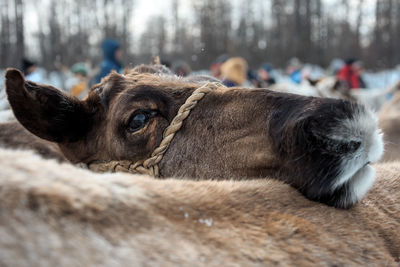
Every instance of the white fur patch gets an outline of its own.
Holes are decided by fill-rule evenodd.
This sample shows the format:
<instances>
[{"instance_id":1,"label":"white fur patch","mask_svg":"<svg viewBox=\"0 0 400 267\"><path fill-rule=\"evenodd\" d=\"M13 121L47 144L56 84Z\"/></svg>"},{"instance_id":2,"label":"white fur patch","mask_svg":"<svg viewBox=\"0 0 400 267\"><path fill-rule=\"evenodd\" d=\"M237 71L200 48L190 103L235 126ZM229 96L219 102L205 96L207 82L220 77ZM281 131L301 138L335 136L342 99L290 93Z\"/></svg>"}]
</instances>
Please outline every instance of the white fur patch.
<instances>
[{"instance_id":1,"label":"white fur patch","mask_svg":"<svg viewBox=\"0 0 400 267\"><path fill-rule=\"evenodd\" d=\"M337 128L333 130L330 138L343 142L348 142L352 141L361 142L360 147L352 154L344 155L341 166L341 174L332 187L332 191L347 182L351 180L352 191L354 194L353 198L357 201L368 191L374 181L375 173L372 167L364 165L370 162L376 162L383 156L383 135L377 127L377 116L368 109L365 110L361 108L355 114L353 119L344 120Z\"/></svg>"},{"instance_id":2,"label":"white fur patch","mask_svg":"<svg viewBox=\"0 0 400 267\"><path fill-rule=\"evenodd\" d=\"M379 129L375 131L373 136L374 142L373 141L370 147L368 156L371 162L375 162L379 161L382 157L384 153L384 149L383 134L381 130Z\"/></svg>"},{"instance_id":3,"label":"white fur patch","mask_svg":"<svg viewBox=\"0 0 400 267\"><path fill-rule=\"evenodd\" d=\"M361 200L370 189L372 186L375 180L376 173L374 168L368 165L366 165L366 166L359 170L353 177L350 182L351 202L350 204L353 204Z\"/></svg>"}]
</instances>

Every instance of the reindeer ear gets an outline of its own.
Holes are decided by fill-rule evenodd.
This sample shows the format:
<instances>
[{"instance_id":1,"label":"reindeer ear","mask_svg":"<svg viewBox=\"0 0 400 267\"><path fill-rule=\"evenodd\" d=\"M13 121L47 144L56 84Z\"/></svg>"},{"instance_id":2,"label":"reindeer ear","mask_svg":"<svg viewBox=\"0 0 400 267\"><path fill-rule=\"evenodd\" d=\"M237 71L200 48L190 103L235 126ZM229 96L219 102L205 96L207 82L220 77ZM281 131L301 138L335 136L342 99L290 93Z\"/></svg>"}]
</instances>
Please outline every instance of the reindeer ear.
<instances>
[{"instance_id":1,"label":"reindeer ear","mask_svg":"<svg viewBox=\"0 0 400 267\"><path fill-rule=\"evenodd\" d=\"M23 75L18 69L7 69L5 77L6 90L10 104L16 117L21 124L32 133L44 139L55 142L72 142L77 141L85 136L89 128L90 122L90 117L84 102L67 95L61 91L51 86L41 85L31 82L25 80Z\"/></svg>"}]
</instances>

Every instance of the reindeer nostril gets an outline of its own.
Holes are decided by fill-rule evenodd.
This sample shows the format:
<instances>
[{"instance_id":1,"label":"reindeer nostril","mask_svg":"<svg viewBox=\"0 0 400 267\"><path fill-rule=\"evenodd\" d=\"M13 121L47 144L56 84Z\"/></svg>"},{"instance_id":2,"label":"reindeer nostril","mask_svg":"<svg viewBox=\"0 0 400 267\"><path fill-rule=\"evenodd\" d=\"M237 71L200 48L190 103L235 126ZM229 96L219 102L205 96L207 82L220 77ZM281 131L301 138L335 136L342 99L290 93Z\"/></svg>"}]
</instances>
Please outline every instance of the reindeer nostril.
<instances>
[{"instance_id":1,"label":"reindeer nostril","mask_svg":"<svg viewBox=\"0 0 400 267\"><path fill-rule=\"evenodd\" d=\"M359 141L350 141L348 145L349 151L349 152L353 152L357 150L358 150L361 145L361 142Z\"/></svg>"},{"instance_id":2,"label":"reindeer nostril","mask_svg":"<svg viewBox=\"0 0 400 267\"><path fill-rule=\"evenodd\" d=\"M353 153L358 150L361 145L361 142L359 141L351 141L349 142L345 142L341 143L338 147L338 152L341 153Z\"/></svg>"},{"instance_id":3,"label":"reindeer nostril","mask_svg":"<svg viewBox=\"0 0 400 267\"><path fill-rule=\"evenodd\" d=\"M326 149L331 152L341 154L347 154L356 152L360 147L361 146L361 142L359 141L341 142L335 141L330 140L330 145L326 146Z\"/></svg>"}]
</instances>

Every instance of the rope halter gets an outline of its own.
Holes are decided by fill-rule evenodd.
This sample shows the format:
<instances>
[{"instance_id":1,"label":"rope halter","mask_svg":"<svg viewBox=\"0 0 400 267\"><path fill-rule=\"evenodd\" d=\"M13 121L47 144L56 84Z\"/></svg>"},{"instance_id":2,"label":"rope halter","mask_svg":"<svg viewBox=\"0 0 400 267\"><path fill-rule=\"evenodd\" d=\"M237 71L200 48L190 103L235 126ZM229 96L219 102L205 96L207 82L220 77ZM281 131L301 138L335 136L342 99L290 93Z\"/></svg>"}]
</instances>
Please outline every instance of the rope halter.
<instances>
[{"instance_id":1,"label":"rope halter","mask_svg":"<svg viewBox=\"0 0 400 267\"><path fill-rule=\"evenodd\" d=\"M160 144L152 153L148 159L136 162L132 162L127 160L121 161L115 161L95 163L88 164L89 169L96 172L105 172L109 171L116 172L128 172L136 174L143 174L158 177L160 176L158 163L160 162L177 132L181 129L183 122L189 115L191 111L206 94L221 87L225 87L221 83L215 82L209 82L194 90L190 97L188 97L183 105L179 109L177 114L173 119L170 124L165 130L163 134L163 138Z\"/></svg>"}]
</instances>

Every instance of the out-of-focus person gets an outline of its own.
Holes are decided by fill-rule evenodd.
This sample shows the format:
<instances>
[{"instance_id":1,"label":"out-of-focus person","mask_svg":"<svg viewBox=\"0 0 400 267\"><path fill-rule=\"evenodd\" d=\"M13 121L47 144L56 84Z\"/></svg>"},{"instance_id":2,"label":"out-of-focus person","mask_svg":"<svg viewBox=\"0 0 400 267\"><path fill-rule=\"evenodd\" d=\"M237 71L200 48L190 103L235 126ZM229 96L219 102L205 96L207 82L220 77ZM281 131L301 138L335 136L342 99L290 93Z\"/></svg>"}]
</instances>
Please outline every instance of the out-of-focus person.
<instances>
[{"instance_id":1,"label":"out-of-focus person","mask_svg":"<svg viewBox=\"0 0 400 267\"><path fill-rule=\"evenodd\" d=\"M260 88L265 88L270 86L276 83L276 81L274 77L273 76L273 69L272 65L268 63L263 63L258 70L257 75L257 79L258 83L257 87Z\"/></svg>"},{"instance_id":2,"label":"out-of-focus person","mask_svg":"<svg viewBox=\"0 0 400 267\"><path fill-rule=\"evenodd\" d=\"M222 79L221 74L221 68L222 64L224 64L230 57L230 56L226 54L221 54L210 66L210 75L218 79Z\"/></svg>"},{"instance_id":3,"label":"out-of-focus person","mask_svg":"<svg viewBox=\"0 0 400 267\"><path fill-rule=\"evenodd\" d=\"M107 76L113 70L117 71L118 73L122 73L123 69L122 58L122 51L119 42L115 40L111 39L107 39L103 42L102 46L103 54L104 58L102 62L101 61L100 71L96 78L95 79L95 83L99 83L103 77Z\"/></svg>"},{"instance_id":4,"label":"out-of-focus person","mask_svg":"<svg viewBox=\"0 0 400 267\"><path fill-rule=\"evenodd\" d=\"M337 76L337 75L339 71L344 65L345 64L344 60L337 58L336 58L331 61L327 70L327 74L330 75Z\"/></svg>"},{"instance_id":5,"label":"out-of-focus person","mask_svg":"<svg viewBox=\"0 0 400 267\"><path fill-rule=\"evenodd\" d=\"M246 81L247 76L248 66L247 61L240 57L234 57L229 59L224 63L222 64L221 69L221 75L224 86L231 87L244 86Z\"/></svg>"},{"instance_id":6,"label":"out-of-focus person","mask_svg":"<svg viewBox=\"0 0 400 267\"><path fill-rule=\"evenodd\" d=\"M40 72L36 63L28 59L24 58L23 60L22 58L22 66L21 68L24 74L26 80L31 81L37 83L44 83L45 81L42 72Z\"/></svg>"},{"instance_id":7,"label":"out-of-focus person","mask_svg":"<svg viewBox=\"0 0 400 267\"><path fill-rule=\"evenodd\" d=\"M258 76L257 71L253 70L254 69L249 68L247 72L247 79L251 86L251 87L258 88L259 84Z\"/></svg>"},{"instance_id":8,"label":"out-of-focus person","mask_svg":"<svg viewBox=\"0 0 400 267\"><path fill-rule=\"evenodd\" d=\"M286 70L286 71L289 76L291 81L297 84L300 84L302 80L302 64L298 58L292 58L289 62L288 66Z\"/></svg>"},{"instance_id":9,"label":"out-of-focus person","mask_svg":"<svg viewBox=\"0 0 400 267\"><path fill-rule=\"evenodd\" d=\"M184 61L182 60L178 60L174 62L173 61L172 67L172 71L178 76L185 77L190 75L192 71L190 65Z\"/></svg>"},{"instance_id":10,"label":"out-of-focus person","mask_svg":"<svg viewBox=\"0 0 400 267\"><path fill-rule=\"evenodd\" d=\"M66 86L70 93L72 95L80 99L83 99L87 94L89 90L88 80L87 76L88 74L88 70L85 64L86 63L78 62L72 66L70 72L71 70L72 75L66 81Z\"/></svg>"},{"instance_id":11,"label":"out-of-focus person","mask_svg":"<svg viewBox=\"0 0 400 267\"><path fill-rule=\"evenodd\" d=\"M362 75L364 71L364 68L362 62L358 61L357 60L353 58L348 58L350 59L345 60L345 65L338 71L337 76L338 80L345 86L349 89L353 89L366 88L366 86L362 78Z\"/></svg>"},{"instance_id":12,"label":"out-of-focus person","mask_svg":"<svg viewBox=\"0 0 400 267\"><path fill-rule=\"evenodd\" d=\"M171 67L171 62L168 60L161 59L161 60L160 64L168 68L169 70Z\"/></svg>"}]
</instances>

